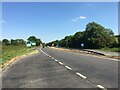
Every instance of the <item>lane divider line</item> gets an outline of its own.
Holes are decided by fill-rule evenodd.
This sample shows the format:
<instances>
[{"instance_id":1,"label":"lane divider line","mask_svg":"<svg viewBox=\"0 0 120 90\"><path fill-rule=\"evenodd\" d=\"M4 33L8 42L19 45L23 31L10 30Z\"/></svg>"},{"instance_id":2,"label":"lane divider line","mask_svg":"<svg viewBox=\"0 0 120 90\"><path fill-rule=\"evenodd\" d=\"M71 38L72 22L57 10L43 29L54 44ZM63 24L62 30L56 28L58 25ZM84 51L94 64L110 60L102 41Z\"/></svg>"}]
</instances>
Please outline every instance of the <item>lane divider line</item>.
<instances>
[{"instance_id":1,"label":"lane divider line","mask_svg":"<svg viewBox=\"0 0 120 90\"><path fill-rule=\"evenodd\" d=\"M53 56L52 59L54 59Z\"/></svg>"},{"instance_id":2,"label":"lane divider line","mask_svg":"<svg viewBox=\"0 0 120 90\"><path fill-rule=\"evenodd\" d=\"M101 85L97 85L97 87L101 88L102 89L106 89Z\"/></svg>"},{"instance_id":3,"label":"lane divider line","mask_svg":"<svg viewBox=\"0 0 120 90\"><path fill-rule=\"evenodd\" d=\"M65 66L67 69L71 70L73 69L68 66Z\"/></svg>"},{"instance_id":4,"label":"lane divider line","mask_svg":"<svg viewBox=\"0 0 120 90\"><path fill-rule=\"evenodd\" d=\"M58 61L58 60L51 56L46 53L40 49L42 53L43 53L49 57L57 62L61 65L65 65L63 63ZM85 79L87 78L87 77L83 75L78 72L76 72L77 75ZM105 90L108 90L106 88L101 85L97 85L98 88ZM68 66L65 66L68 70L72 70L73 69Z\"/></svg>"},{"instance_id":5,"label":"lane divider line","mask_svg":"<svg viewBox=\"0 0 120 90\"><path fill-rule=\"evenodd\" d=\"M40 49L41 52L48 56L49 56L49 55Z\"/></svg>"},{"instance_id":6,"label":"lane divider line","mask_svg":"<svg viewBox=\"0 0 120 90\"><path fill-rule=\"evenodd\" d=\"M52 57L50 56L49 56L50 58Z\"/></svg>"},{"instance_id":7,"label":"lane divider line","mask_svg":"<svg viewBox=\"0 0 120 90\"><path fill-rule=\"evenodd\" d=\"M57 62L59 61L57 59L53 59Z\"/></svg>"},{"instance_id":8,"label":"lane divider line","mask_svg":"<svg viewBox=\"0 0 120 90\"><path fill-rule=\"evenodd\" d=\"M61 62L57 62L61 65L63 65L63 63Z\"/></svg>"},{"instance_id":9,"label":"lane divider line","mask_svg":"<svg viewBox=\"0 0 120 90\"><path fill-rule=\"evenodd\" d=\"M87 78L87 77L77 72L76 74L81 77L85 79Z\"/></svg>"}]
</instances>

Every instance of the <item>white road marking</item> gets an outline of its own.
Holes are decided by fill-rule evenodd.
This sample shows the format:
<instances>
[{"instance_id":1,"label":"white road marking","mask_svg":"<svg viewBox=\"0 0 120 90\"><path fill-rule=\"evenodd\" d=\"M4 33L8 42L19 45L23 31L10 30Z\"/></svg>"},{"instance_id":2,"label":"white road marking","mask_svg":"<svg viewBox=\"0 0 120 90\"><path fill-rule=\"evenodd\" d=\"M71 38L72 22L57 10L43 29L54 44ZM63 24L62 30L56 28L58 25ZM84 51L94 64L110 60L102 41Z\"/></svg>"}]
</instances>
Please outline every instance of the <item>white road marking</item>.
<instances>
[{"instance_id":1,"label":"white road marking","mask_svg":"<svg viewBox=\"0 0 120 90\"><path fill-rule=\"evenodd\" d=\"M42 53L46 54L47 55L45 52L40 49Z\"/></svg>"},{"instance_id":2,"label":"white road marking","mask_svg":"<svg viewBox=\"0 0 120 90\"><path fill-rule=\"evenodd\" d=\"M63 63L61 62L58 63L61 65L63 65Z\"/></svg>"},{"instance_id":3,"label":"white road marking","mask_svg":"<svg viewBox=\"0 0 120 90\"><path fill-rule=\"evenodd\" d=\"M53 56L52 59L54 59Z\"/></svg>"},{"instance_id":4,"label":"white road marking","mask_svg":"<svg viewBox=\"0 0 120 90\"><path fill-rule=\"evenodd\" d=\"M87 77L77 72L76 74L85 79L87 78Z\"/></svg>"},{"instance_id":5,"label":"white road marking","mask_svg":"<svg viewBox=\"0 0 120 90\"><path fill-rule=\"evenodd\" d=\"M58 61L59 60L55 59L40 49L41 51L42 52L48 56L49 57L50 57L60 64L63 65L63 63L62 62L58 62ZM85 79L87 78L87 77L83 75L78 72L76 74L81 77ZM100 85L98 85L96 86L102 89L104 89L106 88ZM117 61L119 60L108 58L104 58L104 59L115 60L113 61ZM67 69L71 70L73 69L68 66L65 66ZM96 57L98 56L93 56ZM100 58L102 57L97 57ZM88 56L87 54L86 56Z\"/></svg>"},{"instance_id":6,"label":"white road marking","mask_svg":"<svg viewBox=\"0 0 120 90\"><path fill-rule=\"evenodd\" d=\"M45 55L47 54L45 53L44 53Z\"/></svg>"},{"instance_id":7,"label":"white road marking","mask_svg":"<svg viewBox=\"0 0 120 90\"><path fill-rule=\"evenodd\" d=\"M51 57L50 55L49 57Z\"/></svg>"},{"instance_id":8,"label":"white road marking","mask_svg":"<svg viewBox=\"0 0 120 90\"><path fill-rule=\"evenodd\" d=\"M50 56L46 53L45 52L46 56Z\"/></svg>"},{"instance_id":9,"label":"white road marking","mask_svg":"<svg viewBox=\"0 0 120 90\"><path fill-rule=\"evenodd\" d=\"M42 50L40 49L42 53L43 53L49 57L52 57L46 53Z\"/></svg>"},{"instance_id":10,"label":"white road marking","mask_svg":"<svg viewBox=\"0 0 120 90\"><path fill-rule=\"evenodd\" d=\"M65 66L67 69L72 70L69 66Z\"/></svg>"},{"instance_id":11,"label":"white road marking","mask_svg":"<svg viewBox=\"0 0 120 90\"><path fill-rule=\"evenodd\" d=\"M99 85L96 86L100 88L102 89L105 89L103 86Z\"/></svg>"},{"instance_id":12,"label":"white road marking","mask_svg":"<svg viewBox=\"0 0 120 90\"><path fill-rule=\"evenodd\" d=\"M55 59L56 62L59 60Z\"/></svg>"}]
</instances>

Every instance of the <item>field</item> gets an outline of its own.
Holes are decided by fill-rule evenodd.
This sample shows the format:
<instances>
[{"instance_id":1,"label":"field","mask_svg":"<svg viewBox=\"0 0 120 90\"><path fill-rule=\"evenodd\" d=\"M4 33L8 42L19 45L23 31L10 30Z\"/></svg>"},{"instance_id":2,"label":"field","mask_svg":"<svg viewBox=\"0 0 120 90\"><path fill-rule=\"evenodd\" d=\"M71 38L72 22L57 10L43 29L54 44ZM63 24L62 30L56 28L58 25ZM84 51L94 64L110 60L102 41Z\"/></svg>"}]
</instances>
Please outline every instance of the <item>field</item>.
<instances>
[{"instance_id":1,"label":"field","mask_svg":"<svg viewBox=\"0 0 120 90\"><path fill-rule=\"evenodd\" d=\"M6 62L6 61L11 59L17 56L19 56L30 52L31 50L24 45L15 46L11 45L9 46L2 46L2 63Z\"/></svg>"}]
</instances>

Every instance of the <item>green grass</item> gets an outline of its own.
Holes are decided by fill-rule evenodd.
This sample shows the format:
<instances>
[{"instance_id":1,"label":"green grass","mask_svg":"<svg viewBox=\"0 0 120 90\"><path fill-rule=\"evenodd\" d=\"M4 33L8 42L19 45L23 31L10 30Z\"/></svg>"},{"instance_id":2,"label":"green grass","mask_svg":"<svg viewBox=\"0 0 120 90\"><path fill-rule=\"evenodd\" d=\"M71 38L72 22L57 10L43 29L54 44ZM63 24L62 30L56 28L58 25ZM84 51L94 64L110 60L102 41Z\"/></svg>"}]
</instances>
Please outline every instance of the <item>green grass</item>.
<instances>
[{"instance_id":1,"label":"green grass","mask_svg":"<svg viewBox=\"0 0 120 90\"><path fill-rule=\"evenodd\" d=\"M15 46L9 45L11 46L2 46L2 63L6 62L6 61L11 59L17 56L24 55L22 54L26 54L31 51L28 51L29 48L28 48L24 45Z\"/></svg>"},{"instance_id":2,"label":"green grass","mask_svg":"<svg viewBox=\"0 0 120 90\"><path fill-rule=\"evenodd\" d=\"M116 52L120 52L120 47L118 48L110 48L106 47L98 50L107 51Z\"/></svg>"}]
</instances>

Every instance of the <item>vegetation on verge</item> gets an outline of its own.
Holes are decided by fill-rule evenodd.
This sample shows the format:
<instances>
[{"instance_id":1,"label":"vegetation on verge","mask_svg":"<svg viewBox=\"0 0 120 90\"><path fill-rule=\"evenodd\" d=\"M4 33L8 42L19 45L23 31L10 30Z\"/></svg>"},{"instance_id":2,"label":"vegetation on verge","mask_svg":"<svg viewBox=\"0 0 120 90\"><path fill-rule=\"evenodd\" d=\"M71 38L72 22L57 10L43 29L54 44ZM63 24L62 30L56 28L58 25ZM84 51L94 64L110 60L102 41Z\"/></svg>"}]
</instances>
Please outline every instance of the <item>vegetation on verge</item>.
<instances>
[{"instance_id":1,"label":"vegetation on verge","mask_svg":"<svg viewBox=\"0 0 120 90\"><path fill-rule=\"evenodd\" d=\"M28 53L32 51L34 49L32 48L36 48L35 47L27 48L26 45L26 41L25 41L22 39L14 39L16 40L12 39L10 40L4 39L3 39L1 43L2 43L2 47L0 51L2 55L2 63L4 63L9 60L17 56L23 55ZM34 36L31 36L27 39L36 43L36 46L39 46L42 42L42 41Z\"/></svg>"},{"instance_id":2,"label":"vegetation on verge","mask_svg":"<svg viewBox=\"0 0 120 90\"><path fill-rule=\"evenodd\" d=\"M38 46L42 43L41 39L35 37L35 36L31 36L26 40L28 40L37 44L35 45Z\"/></svg>"},{"instance_id":3,"label":"vegetation on verge","mask_svg":"<svg viewBox=\"0 0 120 90\"><path fill-rule=\"evenodd\" d=\"M97 50L105 51L116 52L120 52L120 48L115 48L117 47L112 48L107 47L103 48Z\"/></svg>"},{"instance_id":4,"label":"vegetation on verge","mask_svg":"<svg viewBox=\"0 0 120 90\"><path fill-rule=\"evenodd\" d=\"M10 45L8 46L2 46L2 63L6 62L6 61L11 59L17 56L23 55L29 53L30 51L25 45L21 45L17 46Z\"/></svg>"},{"instance_id":5,"label":"vegetation on verge","mask_svg":"<svg viewBox=\"0 0 120 90\"><path fill-rule=\"evenodd\" d=\"M69 48L80 48L78 49L82 48L81 44L84 43L84 48L91 49L99 49L106 48L106 47L110 49L111 48L118 48L120 45L120 35L115 36L112 30L104 27L101 25L94 22L90 22L92 23L88 23L86 26L86 27L85 31L81 32L83 31L76 32L74 35L67 36L63 39L62 40L58 40L47 43L46 45L51 46L54 44L54 46L64 47Z\"/></svg>"}]
</instances>

